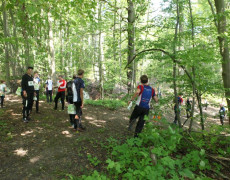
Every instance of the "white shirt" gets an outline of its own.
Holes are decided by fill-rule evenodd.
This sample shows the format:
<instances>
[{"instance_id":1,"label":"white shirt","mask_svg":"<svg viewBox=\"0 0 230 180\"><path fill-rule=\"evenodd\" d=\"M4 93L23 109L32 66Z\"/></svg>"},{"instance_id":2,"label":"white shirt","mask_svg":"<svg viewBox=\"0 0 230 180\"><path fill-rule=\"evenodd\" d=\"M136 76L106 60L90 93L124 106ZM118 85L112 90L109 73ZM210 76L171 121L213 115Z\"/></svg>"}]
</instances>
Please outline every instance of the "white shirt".
<instances>
[{"instance_id":1,"label":"white shirt","mask_svg":"<svg viewBox=\"0 0 230 180\"><path fill-rule=\"evenodd\" d=\"M73 102L77 102L78 98L77 89L76 91L75 83L72 83L73 97Z\"/></svg>"},{"instance_id":2,"label":"white shirt","mask_svg":"<svg viewBox=\"0 0 230 180\"><path fill-rule=\"evenodd\" d=\"M34 78L34 90L39 90L40 86L39 84L40 80L39 78Z\"/></svg>"},{"instance_id":3,"label":"white shirt","mask_svg":"<svg viewBox=\"0 0 230 180\"><path fill-rule=\"evenodd\" d=\"M6 85L4 84L0 84L0 96L1 96L5 94L3 91L5 87L6 88ZM6 89L4 90L6 91Z\"/></svg>"},{"instance_id":4,"label":"white shirt","mask_svg":"<svg viewBox=\"0 0 230 180\"><path fill-rule=\"evenodd\" d=\"M52 84L53 83L52 80L48 79L50 80L46 80L47 87L49 91L51 91L53 87Z\"/></svg>"}]
</instances>

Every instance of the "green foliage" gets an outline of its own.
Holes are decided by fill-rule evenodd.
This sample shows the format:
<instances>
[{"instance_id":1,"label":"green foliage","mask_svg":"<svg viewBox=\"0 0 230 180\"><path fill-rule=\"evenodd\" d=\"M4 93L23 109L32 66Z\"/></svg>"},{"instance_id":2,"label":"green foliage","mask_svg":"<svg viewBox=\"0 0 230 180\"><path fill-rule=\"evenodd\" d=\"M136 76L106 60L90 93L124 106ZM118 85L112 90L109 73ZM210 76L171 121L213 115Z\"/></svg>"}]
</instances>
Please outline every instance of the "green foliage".
<instances>
[{"instance_id":1,"label":"green foliage","mask_svg":"<svg viewBox=\"0 0 230 180\"><path fill-rule=\"evenodd\" d=\"M113 110L123 107L124 107L128 104L126 102L119 100L105 99L103 100L87 100L86 99L85 104L88 104L96 106L103 106Z\"/></svg>"},{"instance_id":2,"label":"green foliage","mask_svg":"<svg viewBox=\"0 0 230 180\"><path fill-rule=\"evenodd\" d=\"M96 166L100 164L102 162L96 157L94 157L90 154L87 155L88 159L92 165Z\"/></svg>"}]
</instances>

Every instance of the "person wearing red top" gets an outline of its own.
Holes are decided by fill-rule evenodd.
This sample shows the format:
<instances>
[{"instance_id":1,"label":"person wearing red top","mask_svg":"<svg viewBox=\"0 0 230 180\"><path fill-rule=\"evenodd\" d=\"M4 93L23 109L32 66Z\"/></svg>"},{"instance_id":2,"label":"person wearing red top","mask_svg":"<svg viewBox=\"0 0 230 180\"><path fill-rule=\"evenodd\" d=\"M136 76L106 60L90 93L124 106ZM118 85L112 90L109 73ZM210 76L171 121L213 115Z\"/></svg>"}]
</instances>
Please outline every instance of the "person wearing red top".
<instances>
[{"instance_id":1,"label":"person wearing red top","mask_svg":"<svg viewBox=\"0 0 230 180\"><path fill-rule=\"evenodd\" d=\"M64 109L64 103L65 95L66 85L66 81L64 80L62 75L59 76L58 87L58 91L54 100L55 101L55 105L54 110L57 110L57 107L59 98L61 98L62 108L63 111Z\"/></svg>"}]
</instances>

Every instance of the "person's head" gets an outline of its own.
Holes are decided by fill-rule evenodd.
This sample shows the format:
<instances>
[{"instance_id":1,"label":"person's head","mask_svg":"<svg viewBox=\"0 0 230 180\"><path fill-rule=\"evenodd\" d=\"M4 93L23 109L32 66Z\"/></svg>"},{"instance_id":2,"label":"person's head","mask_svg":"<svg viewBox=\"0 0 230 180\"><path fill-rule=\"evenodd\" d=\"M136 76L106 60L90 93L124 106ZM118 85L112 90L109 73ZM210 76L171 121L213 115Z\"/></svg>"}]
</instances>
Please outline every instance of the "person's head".
<instances>
[{"instance_id":1,"label":"person's head","mask_svg":"<svg viewBox=\"0 0 230 180\"><path fill-rule=\"evenodd\" d=\"M83 78L84 74L84 70L80 69L79 69L77 73L78 77Z\"/></svg>"},{"instance_id":2,"label":"person's head","mask_svg":"<svg viewBox=\"0 0 230 180\"><path fill-rule=\"evenodd\" d=\"M34 73L34 77L38 77L38 72L36 70Z\"/></svg>"},{"instance_id":3,"label":"person's head","mask_svg":"<svg viewBox=\"0 0 230 180\"><path fill-rule=\"evenodd\" d=\"M6 84L6 83L3 79L1 82L2 84Z\"/></svg>"},{"instance_id":4,"label":"person's head","mask_svg":"<svg viewBox=\"0 0 230 180\"><path fill-rule=\"evenodd\" d=\"M63 80L63 76L61 75L58 76L59 80Z\"/></svg>"},{"instance_id":5,"label":"person's head","mask_svg":"<svg viewBox=\"0 0 230 180\"><path fill-rule=\"evenodd\" d=\"M73 79L76 79L77 77L77 75L75 73L73 76Z\"/></svg>"},{"instance_id":6,"label":"person's head","mask_svg":"<svg viewBox=\"0 0 230 180\"><path fill-rule=\"evenodd\" d=\"M178 93L178 96L181 97L184 95L182 93Z\"/></svg>"},{"instance_id":7,"label":"person's head","mask_svg":"<svg viewBox=\"0 0 230 180\"><path fill-rule=\"evenodd\" d=\"M33 67L29 66L27 69L27 73L30 75L32 75L33 71Z\"/></svg>"},{"instance_id":8,"label":"person's head","mask_svg":"<svg viewBox=\"0 0 230 180\"><path fill-rule=\"evenodd\" d=\"M223 107L223 105L224 104L220 103L220 107Z\"/></svg>"},{"instance_id":9,"label":"person's head","mask_svg":"<svg viewBox=\"0 0 230 180\"><path fill-rule=\"evenodd\" d=\"M140 78L141 83L143 84L147 84L148 83L148 79L147 75L142 75Z\"/></svg>"}]
</instances>

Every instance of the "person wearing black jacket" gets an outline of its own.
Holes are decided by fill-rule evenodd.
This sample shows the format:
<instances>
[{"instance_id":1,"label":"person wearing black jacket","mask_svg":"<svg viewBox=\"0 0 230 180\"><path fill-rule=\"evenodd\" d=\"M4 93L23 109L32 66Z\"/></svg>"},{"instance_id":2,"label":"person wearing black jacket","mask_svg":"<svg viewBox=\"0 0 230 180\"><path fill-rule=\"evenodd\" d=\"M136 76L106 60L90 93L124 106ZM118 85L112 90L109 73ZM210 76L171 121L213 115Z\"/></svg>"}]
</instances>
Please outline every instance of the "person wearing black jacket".
<instances>
[{"instance_id":1,"label":"person wearing black jacket","mask_svg":"<svg viewBox=\"0 0 230 180\"><path fill-rule=\"evenodd\" d=\"M22 80L21 84L22 90L23 108L23 121L27 124L30 119L30 117L29 116L32 110L33 102L34 95L36 95L34 89L34 85L32 73L33 71L33 67L28 67L27 72L26 74L22 76Z\"/></svg>"}]
</instances>

